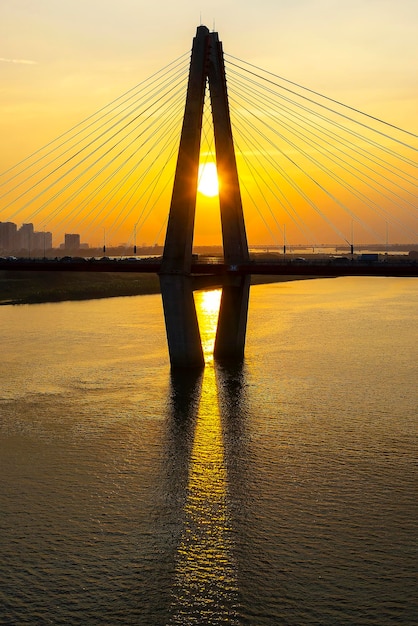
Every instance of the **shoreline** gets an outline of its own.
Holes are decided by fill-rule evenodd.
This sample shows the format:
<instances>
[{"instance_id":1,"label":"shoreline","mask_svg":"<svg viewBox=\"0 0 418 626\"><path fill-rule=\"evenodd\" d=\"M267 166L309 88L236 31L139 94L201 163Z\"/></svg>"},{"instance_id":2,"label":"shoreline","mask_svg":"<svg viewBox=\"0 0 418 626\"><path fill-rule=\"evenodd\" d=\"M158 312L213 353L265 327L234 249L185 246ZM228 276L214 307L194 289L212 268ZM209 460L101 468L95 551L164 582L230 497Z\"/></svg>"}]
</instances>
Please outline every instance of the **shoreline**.
<instances>
[{"instance_id":1,"label":"shoreline","mask_svg":"<svg viewBox=\"0 0 418 626\"><path fill-rule=\"evenodd\" d=\"M0 272L0 306L11 306L71 301L76 301L145 295L153 295L161 293L158 276L141 274L122 275L114 273L106 273L98 275L78 273L71 274L56 272L19 272L12 273ZM252 285L282 282L304 279L310 279L314 277L292 276L252 276Z\"/></svg>"}]
</instances>

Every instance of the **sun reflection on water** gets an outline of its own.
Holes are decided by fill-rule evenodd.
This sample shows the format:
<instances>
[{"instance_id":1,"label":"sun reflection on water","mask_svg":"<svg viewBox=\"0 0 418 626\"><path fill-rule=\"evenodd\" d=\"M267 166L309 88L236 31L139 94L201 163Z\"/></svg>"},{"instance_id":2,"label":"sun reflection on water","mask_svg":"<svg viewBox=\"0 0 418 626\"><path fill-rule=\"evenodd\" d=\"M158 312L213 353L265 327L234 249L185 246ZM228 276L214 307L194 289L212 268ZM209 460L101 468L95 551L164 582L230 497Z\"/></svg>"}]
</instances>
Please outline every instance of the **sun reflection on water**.
<instances>
[{"instance_id":1,"label":"sun reflection on water","mask_svg":"<svg viewBox=\"0 0 418 626\"><path fill-rule=\"evenodd\" d=\"M184 526L177 553L172 624L238 624L235 611L238 592L233 554L233 545L227 505L227 477L222 429L215 372L213 361L204 370L201 395L189 465L189 473L184 513ZM204 351L206 359L213 348L220 300L220 291L198 293L196 302Z\"/></svg>"},{"instance_id":2,"label":"sun reflection on water","mask_svg":"<svg viewBox=\"0 0 418 626\"><path fill-rule=\"evenodd\" d=\"M206 364L213 361L213 351L217 327L220 303L222 291L220 288L215 290L195 292L195 302L199 323L203 351Z\"/></svg>"}]
</instances>

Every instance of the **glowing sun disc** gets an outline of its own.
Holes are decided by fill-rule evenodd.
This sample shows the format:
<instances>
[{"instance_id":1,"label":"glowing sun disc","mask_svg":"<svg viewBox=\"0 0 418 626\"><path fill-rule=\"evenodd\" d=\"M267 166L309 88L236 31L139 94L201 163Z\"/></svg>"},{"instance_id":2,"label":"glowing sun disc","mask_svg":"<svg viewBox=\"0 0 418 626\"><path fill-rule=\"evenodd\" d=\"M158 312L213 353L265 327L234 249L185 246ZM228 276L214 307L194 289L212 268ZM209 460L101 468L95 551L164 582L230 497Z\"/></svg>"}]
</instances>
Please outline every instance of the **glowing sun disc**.
<instances>
[{"instance_id":1,"label":"glowing sun disc","mask_svg":"<svg viewBox=\"0 0 418 626\"><path fill-rule=\"evenodd\" d=\"M216 165L212 162L208 163L202 164L199 165L198 182L198 191L204 195L209 197L213 197L219 194L219 186Z\"/></svg>"}]
</instances>

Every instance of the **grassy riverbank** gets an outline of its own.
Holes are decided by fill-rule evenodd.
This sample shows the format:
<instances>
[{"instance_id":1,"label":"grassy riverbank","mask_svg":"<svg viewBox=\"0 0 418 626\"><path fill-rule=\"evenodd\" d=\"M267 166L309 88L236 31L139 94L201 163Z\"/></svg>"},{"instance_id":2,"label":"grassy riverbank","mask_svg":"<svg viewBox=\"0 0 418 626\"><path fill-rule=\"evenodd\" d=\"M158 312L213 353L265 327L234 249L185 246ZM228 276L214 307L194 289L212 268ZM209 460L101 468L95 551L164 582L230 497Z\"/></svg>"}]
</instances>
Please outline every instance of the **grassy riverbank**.
<instances>
[{"instance_id":1,"label":"grassy riverbank","mask_svg":"<svg viewBox=\"0 0 418 626\"><path fill-rule=\"evenodd\" d=\"M83 300L136 295L155 294L160 292L158 276L150 274L140 274L73 272L0 272L0 305L15 304L28 304L74 300ZM253 284L293 280L298 277L256 276L251 278Z\"/></svg>"},{"instance_id":2,"label":"grassy riverbank","mask_svg":"<svg viewBox=\"0 0 418 626\"><path fill-rule=\"evenodd\" d=\"M69 300L81 300L145 294L154 294L159 292L159 281L157 275L143 274L137 274L65 272L1 272L0 277L0 304L27 304L47 302L55 302Z\"/></svg>"}]
</instances>

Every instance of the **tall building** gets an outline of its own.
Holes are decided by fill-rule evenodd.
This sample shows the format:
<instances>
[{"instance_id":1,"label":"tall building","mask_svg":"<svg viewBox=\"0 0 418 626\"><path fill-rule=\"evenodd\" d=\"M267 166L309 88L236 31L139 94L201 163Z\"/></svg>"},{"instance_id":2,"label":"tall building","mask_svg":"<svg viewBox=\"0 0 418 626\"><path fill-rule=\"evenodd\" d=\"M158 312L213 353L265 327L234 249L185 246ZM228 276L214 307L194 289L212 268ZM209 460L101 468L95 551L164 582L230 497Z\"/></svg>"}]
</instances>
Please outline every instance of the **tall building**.
<instances>
[{"instance_id":1,"label":"tall building","mask_svg":"<svg viewBox=\"0 0 418 626\"><path fill-rule=\"evenodd\" d=\"M65 234L65 245L64 243L65 250L70 252L77 251L80 249L80 235L78 234Z\"/></svg>"},{"instance_id":2,"label":"tall building","mask_svg":"<svg viewBox=\"0 0 418 626\"><path fill-rule=\"evenodd\" d=\"M37 232L35 231L33 234L32 247L34 251L40 252L44 252L44 253L52 248L52 233L50 232L41 231Z\"/></svg>"},{"instance_id":3,"label":"tall building","mask_svg":"<svg viewBox=\"0 0 418 626\"><path fill-rule=\"evenodd\" d=\"M24 250L30 253L31 250L33 250L33 242L34 228L32 223L26 223L21 226L17 232L17 246L19 249Z\"/></svg>"},{"instance_id":4,"label":"tall building","mask_svg":"<svg viewBox=\"0 0 418 626\"><path fill-rule=\"evenodd\" d=\"M47 231L43 233L44 237L44 250L51 250L52 248L52 232L48 231Z\"/></svg>"},{"instance_id":5,"label":"tall building","mask_svg":"<svg viewBox=\"0 0 418 626\"><path fill-rule=\"evenodd\" d=\"M16 249L17 231L17 227L15 223L9 222L0 222L0 253L7 253L12 251Z\"/></svg>"}]
</instances>

